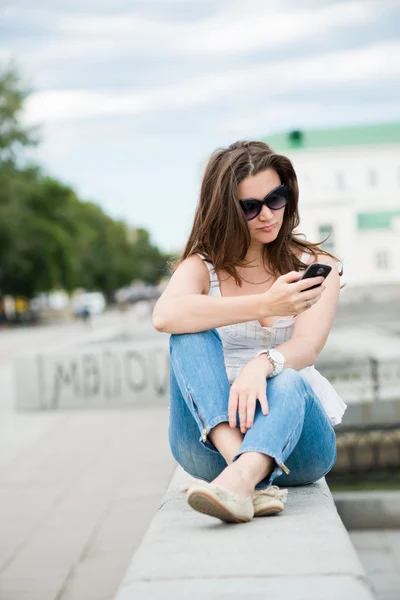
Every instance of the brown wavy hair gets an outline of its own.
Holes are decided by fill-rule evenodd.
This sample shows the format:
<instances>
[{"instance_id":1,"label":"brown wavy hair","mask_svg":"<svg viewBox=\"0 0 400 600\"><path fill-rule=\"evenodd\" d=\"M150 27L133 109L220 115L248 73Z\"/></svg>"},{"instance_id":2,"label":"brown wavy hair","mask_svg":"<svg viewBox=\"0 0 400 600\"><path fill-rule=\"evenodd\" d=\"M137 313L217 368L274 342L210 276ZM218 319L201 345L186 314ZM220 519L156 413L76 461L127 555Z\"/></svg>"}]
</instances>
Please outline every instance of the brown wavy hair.
<instances>
[{"instance_id":1,"label":"brown wavy hair","mask_svg":"<svg viewBox=\"0 0 400 600\"><path fill-rule=\"evenodd\" d=\"M236 270L237 266L247 266L246 255L250 245L251 237L246 219L239 204L238 184L246 178L270 168L274 169L281 179L281 183L288 186L290 194L282 225L276 239L264 246L263 263L268 264L276 276L306 268L305 264L296 255L307 250L316 259L318 254L327 255L340 262L338 258L319 247L324 241L317 243L308 242L303 234L295 234L294 230L299 224L298 201L299 193L296 173L290 160L285 156L274 153L270 146L260 141L238 141L225 148L220 148L214 151L206 166L203 177L199 201L197 206L192 229L183 252L174 266L174 271L182 261L195 253L199 253L212 263L216 271L224 271L235 279L237 285L242 286L242 281Z\"/></svg>"}]
</instances>

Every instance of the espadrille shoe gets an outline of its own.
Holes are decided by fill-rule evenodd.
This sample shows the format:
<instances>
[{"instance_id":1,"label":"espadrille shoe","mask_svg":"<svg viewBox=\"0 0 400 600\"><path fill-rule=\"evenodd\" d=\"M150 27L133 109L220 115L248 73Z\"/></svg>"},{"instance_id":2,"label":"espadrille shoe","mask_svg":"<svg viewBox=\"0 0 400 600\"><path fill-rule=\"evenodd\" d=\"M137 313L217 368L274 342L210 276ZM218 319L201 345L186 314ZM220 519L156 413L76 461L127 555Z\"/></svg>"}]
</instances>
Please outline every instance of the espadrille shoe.
<instances>
[{"instance_id":1,"label":"espadrille shoe","mask_svg":"<svg viewBox=\"0 0 400 600\"><path fill-rule=\"evenodd\" d=\"M278 514L283 511L285 502L287 501L288 489L280 489L276 484L263 489L253 491L252 497L254 510L254 516L258 517Z\"/></svg>"},{"instance_id":2,"label":"espadrille shoe","mask_svg":"<svg viewBox=\"0 0 400 600\"><path fill-rule=\"evenodd\" d=\"M195 510L202 513L219 519L225 522L230 523L248 522L252 519L254 514L253 501L251 495L244 499L239 498L236 494L218 485L199 480L195 482L185 485L180 488L182 492L186 492L186 499L189 505Z\"/></svg>"}]
</instances>

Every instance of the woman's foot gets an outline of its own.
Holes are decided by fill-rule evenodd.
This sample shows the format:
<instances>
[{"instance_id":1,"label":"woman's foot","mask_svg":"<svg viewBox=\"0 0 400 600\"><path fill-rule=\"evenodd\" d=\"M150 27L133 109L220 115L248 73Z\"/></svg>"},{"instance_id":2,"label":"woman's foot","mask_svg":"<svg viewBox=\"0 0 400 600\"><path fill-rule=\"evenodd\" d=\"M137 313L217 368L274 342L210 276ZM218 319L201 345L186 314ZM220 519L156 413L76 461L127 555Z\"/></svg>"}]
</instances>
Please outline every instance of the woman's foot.
<instances>
[{"instance_id":1,"label":"woman's foot","mask_svg":"<svg viewBox=\"0 0 400 600\"><path fill-rule=\"evenodd\" d=\"M186 499L191 507L198 511L220 519L226 522L242 522L251 520L254 516L253 493L258 482L265 478L272 469L274 462L272 458L263 454L254 452L248 452L241 455L237 460L226 467L219 476L210 483L199 480L183 488L187 493Z\"/></svg>"},{"instance_id":2,"label":"woman's foot","mask_svg":"<svg viewBox=\"0 0 400 600\"><path fill-rule=\"evenodd\" d=\"M212 483L220 486L233 493L242 500L252 495L255 487L253 483L236 463L232 463L223 470L217 478L212 481Z\"/></svg>"},{"instance_id":3,"label":"woman's foot","mask_svg":"<svg viewBox=\"0 0 400 600\"><path fill-rule=\"evenodd\" d=\"M281 489L277 486L273 485L263 489L255 490L252 495L254 511L254 517L268 516L278 514L283 511L285 502L286 502L288 491L287 489Z\"/></svg>"},{"instance_id":4,"label":"woman's foot","mask_svg":"<svg viewBox=\"0 0 400 600\"><path fill-rule=\"evenodd\" d=\"M219 519L225 522L231 523L248 522L253 518L254 512L253 501L251 495L243 499L234 493L219 485L202 481L197 481L188 485L186 497L188 504L195 510L202 513Z\"/></svg>"}]
</instances>

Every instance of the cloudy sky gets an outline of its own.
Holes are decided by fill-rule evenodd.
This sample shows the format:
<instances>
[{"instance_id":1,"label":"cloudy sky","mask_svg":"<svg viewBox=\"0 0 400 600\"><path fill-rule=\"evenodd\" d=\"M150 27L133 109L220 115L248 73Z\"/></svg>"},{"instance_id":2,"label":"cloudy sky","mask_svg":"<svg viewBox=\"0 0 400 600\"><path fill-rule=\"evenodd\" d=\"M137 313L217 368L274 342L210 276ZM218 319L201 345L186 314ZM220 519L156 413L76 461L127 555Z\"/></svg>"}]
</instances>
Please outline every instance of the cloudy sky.
<instances>
[{"instance_id":1,"label":"cloudy sky","mask_svg":"<svg viewBox=\"0 0 400 600\"><path fill-rule=\"evenodd\" d=\"M0 7L0 62L14 61L33 91L27 103L25 121L42 126L42 143L33 155L50 173L71 184L82 198L98 202L109 214L150 230L154 242L166 250L179 250L188 235L198 195L202 165L213 149L243 138L259 138L281 130L400 120L400 0L35 0L2 0Z\"/></svg>"}]
</instances>

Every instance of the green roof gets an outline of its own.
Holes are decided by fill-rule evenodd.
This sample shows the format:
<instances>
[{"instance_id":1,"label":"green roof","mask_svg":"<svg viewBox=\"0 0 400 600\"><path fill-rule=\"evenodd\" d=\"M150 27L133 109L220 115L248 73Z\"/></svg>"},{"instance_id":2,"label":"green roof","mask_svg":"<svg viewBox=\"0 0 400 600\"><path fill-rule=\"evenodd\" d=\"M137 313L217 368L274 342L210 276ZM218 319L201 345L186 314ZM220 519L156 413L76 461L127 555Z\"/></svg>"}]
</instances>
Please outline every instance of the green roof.
<instances>
[{"instance_id":1,"label":"green roof","mask_svg":"<svg viewBox=\"0 0 400 600\"><path fill-rule=\"evenodd\" d=\"M395 217L400 217L400 211L387 211L385 212L379 212L359 213L357 216L358 225L358 229L377 229L386 230L391 228L392 219Z\"/></svg>"},{"instance_id":2,"label":"green roof","mask_svg":"<svg viewBox=\"0 0 400 600\"><path fill-rule=\"evenodd\" d=\"M386 123L366 125L339 127L330 129L308 130L294 130L287 132L278 133L262 138L262 140L268 143L276 152L282 152L297 149L309 149L366 145L400 143L400 122Z\"/></svg>"}]
</instances>

